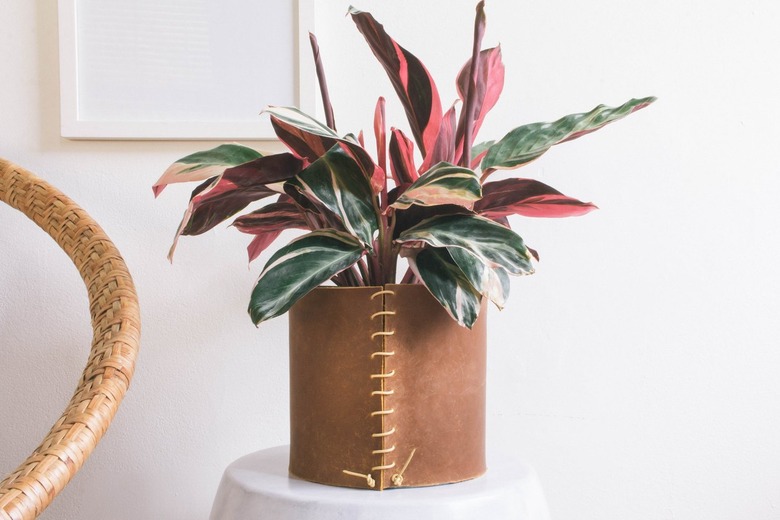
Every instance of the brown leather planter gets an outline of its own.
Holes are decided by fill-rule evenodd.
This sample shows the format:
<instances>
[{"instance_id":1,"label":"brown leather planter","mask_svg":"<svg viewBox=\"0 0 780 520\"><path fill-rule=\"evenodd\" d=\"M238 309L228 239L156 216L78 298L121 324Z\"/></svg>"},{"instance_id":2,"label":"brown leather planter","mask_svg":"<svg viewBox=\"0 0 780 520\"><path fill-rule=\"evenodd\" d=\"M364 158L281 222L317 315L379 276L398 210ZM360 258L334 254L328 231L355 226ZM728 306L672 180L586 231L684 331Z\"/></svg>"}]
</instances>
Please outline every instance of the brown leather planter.
<instances>
[{"instance_id":1,"label":"brown leather planter","mask_svg":"<svg viewBox=\"0 0 780 520\"><path fill-rule=\"evenodd\" d=\"M318 483L378 490L402 486L426 486L468 480L485 473L485 387L486 329L485 308L472 330L458 326L422 285L389 285L385 287L318 288L299 301L290 311L291 428L290 474Z\"/></svg>"}]
</instances>

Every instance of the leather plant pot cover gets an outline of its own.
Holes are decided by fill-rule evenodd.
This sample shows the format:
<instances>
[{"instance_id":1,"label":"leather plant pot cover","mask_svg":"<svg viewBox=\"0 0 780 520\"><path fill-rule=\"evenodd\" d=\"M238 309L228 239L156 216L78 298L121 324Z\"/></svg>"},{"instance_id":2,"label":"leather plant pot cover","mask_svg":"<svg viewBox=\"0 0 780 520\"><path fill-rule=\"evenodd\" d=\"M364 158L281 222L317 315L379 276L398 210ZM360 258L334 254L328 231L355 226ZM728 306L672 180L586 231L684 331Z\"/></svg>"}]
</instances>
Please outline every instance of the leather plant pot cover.
<instances>
[{"instance_id":1,"label":"leather plant pot cover","mask_svg":"<svg viewBox=\"0 0 780 520\"><path fill-rule=\"evenodd\" d=\"M484 306L472 331L458 325L422 285L389 285L385 287L319 287L297 302L290 312L291 429L290 472L294 477L325 484L378 490L402 486L426 486L468 480L485 473L486 310Z\"/></svg>"}]
</instances>

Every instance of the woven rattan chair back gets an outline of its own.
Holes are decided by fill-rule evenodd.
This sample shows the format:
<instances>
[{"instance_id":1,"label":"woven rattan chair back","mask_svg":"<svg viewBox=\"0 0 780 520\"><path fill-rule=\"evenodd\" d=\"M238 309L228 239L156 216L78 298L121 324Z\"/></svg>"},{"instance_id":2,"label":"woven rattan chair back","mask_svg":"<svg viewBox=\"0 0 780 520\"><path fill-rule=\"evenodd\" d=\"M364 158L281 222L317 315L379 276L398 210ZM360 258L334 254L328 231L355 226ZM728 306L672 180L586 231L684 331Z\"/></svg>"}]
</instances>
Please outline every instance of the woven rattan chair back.
<instances>
[{"instance_id":1,"label":"woven rattan chair back","mask_svg":"<svg viewBox=\"0 0 780 520\"><path fill-rule=\"evenodd\" d=\"M35 519L50 503L81 467L107 429L131 381L139 345L140 319L137 297L129 272L117 249L100 227L89 215L60 191L22 168L0 159L0 200L21 211L51 236L73 261L86 285L93 330L93 339L87 363L71 401L38 448L15 470L0 482L0 520Z\"/></svg>"}]
</instances>

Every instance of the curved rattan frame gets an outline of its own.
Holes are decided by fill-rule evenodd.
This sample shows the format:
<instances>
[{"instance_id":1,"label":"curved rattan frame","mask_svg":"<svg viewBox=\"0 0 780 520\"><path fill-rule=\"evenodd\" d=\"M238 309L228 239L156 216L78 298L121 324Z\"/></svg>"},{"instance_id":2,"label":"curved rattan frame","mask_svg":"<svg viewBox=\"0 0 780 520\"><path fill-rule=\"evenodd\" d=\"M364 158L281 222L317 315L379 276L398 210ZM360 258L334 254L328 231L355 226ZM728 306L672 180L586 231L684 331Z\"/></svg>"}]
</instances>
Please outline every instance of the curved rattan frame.
<instances>
[{"instance_id":1,"label":"curved rattan frame","mask_svg":"<svg viewBox=\"0 0 780 520\"><path fill-rule=\"evenodd\" d=\"M140 319L137 297L131 277L119 252L97 223L82 209L57 189L22 168L0 159L0 200L21 211L51 236L68 255L76 266L87 287L93 332L93 339L88 361L71 401L38 448L15 470L0 482L0 520L24 520L36 518L65 486L90 454L108 427L131 381L139 345Z\"/></svg>"}]
</instances>

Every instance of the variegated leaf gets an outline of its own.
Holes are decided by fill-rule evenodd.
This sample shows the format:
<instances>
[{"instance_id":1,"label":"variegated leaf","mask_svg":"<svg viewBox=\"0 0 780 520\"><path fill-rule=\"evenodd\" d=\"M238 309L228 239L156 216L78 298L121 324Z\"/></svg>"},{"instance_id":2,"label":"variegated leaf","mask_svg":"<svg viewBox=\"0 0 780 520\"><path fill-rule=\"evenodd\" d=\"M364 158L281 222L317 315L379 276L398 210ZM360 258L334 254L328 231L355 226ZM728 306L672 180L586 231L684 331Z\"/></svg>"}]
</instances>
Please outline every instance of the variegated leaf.
<instances>
[{"instance_id":1,"label":"variegated leaf","mask_svg":"<svg viewBox=\"0 0 780 520\"><path fill-rule=\"evenodd\" d=\"M295 239L275 253L269 260L261 274L252 292L248 311L255 325L284 313L296 302L310 291L351 266L360 259L364 252L364 247L356 238L348 234L332 230L318 230Z\"/></svg>"},{"instance_id":2,"label":"variegated leaf","mask_svg":"<svg viewBox=\"0 0 780 520\"><path fill-rule=\"evenodd\" d=\"M371 204L374 197L372 189L357 162L336 144L333 148L287 183L295 188L310 200L325 207L339 217L346 230L362 241L369 248L378 229L375 207Z\"/></svg>"},{"instance_id":3,"label":"variegated leaf","mask_svg":"<svg viewBox=\"0 0 780 520\"><path fill-rule=\"evenodd\" d=\"M222 174L227 168L245 163L261 157L260 153L250 148L237 144L223 144L209 150L194 153L178 160L167 169L152 187L155 197L159 195L168 184L183 182L202 181Z\"/></svg>"},{"instance_id":4,"label":"variegated leaf","mask_svg":"<svg viewBox=\"0 0 780 520\"><path fill-rule=\"evenodd\" d=\"M489 149L496 142L492 139L491 141L483 142L473 146L471 153L472 157L471 162L471 168L476 170L476 169L480 168L480 164L482 160L487 153Z\"/></svg>"},{"instance_id":5,"label":"variegated leaf","mask_svg":"<svg viewBox=\"0 0 780 520\"><path fill-rule=\"evenodd\" d=\"M649 97L640 99L633 99L618 107L612 108L600 105L589 112L570 115L551 123L535 123L522 126L511 131L489 149L482 161L482 170L507 169L519 167L538 158L554 145L575 139L599 129L651 104L656 98Z\"/></svg>"},{"instance_id":6,"label":"variegated leaf","mask_svg":"<svg viewBox=\"0 0 780 520\"><path fill-rule=\"evenodd\" d=\"M438 134L438 129L442 115L441 101L434 81L427 69L416 57L397 43L385 32L384 27L375 20L370 13L360 11L350 6L349 13L366 40L375 56L384 68L404 108L411 127L412 133L423 156L432 148Z\"/></svg>"},{"instance_id":7,"label":"variegated leaf","mask_svg":"<svg viewBox=\"0 0 780 520\"><path fill-rule=\"evenodd\" d=\"M499 309L503 309L508 298L510 289L509 274L501 267L492 268L487 266L476 256L463 248L452 247L447 249L453 260L461 270L474 288L482 294L490 299Z\"/></svg>"},{"instance_id":8,"label":"variegated leaf","mask_svg":"<svg viewBox=\"0 0 780 520\"><path fill-rule=\"evenodd\" d=\"M280 184L297 174L303 164L301 160L288 153L283 153L259 158L244 164L225 170L221 176L213 178L200 185L193 191L191 199L175 236L173 244L169 252L169 258L172 258L180 235L196 235L206 232L244 208L251 203L273 195L277 194Z\"/></svg>"},{"instance_id":9,"label":"variegated leaf","mask_svg":"<svg viewBox=\"0 0 780 520\"><path fill-rule=\"evenodd\" d=\"M426 248L421 250L415 255L409 257L409 265L417 276L451 316L459 325L471 328L476 321L480 310L482 295L473 287L459 267L455 264L447 250L442 248Z\"/></svg>"},{"instance_id":10,"label":"variegated leaf","mask_svg":"<svg viewBox=\"0 0 780 520\"><path fill-rule=\"evenodd\" d=\"M395 212L395 225L393 229L393 239L397 238L405 231L417 225L424 220L443 215L473 215L474 212L462 206L450 204L435 206L425 206L413 205L402 211Z\"/></svg>"},{"instance_id":11,"label":"variegated leaf","mask_svg":"<svg viewBox=\"0 0 780 520\"><path fill-rule=\"evenodd\" d=\"M385 171L374 163L367 151L363 148L358 139L351 135L340 137L330 128L294 107L288 107L268 106L264 112L270 113L273 128L279 138L293 153L311 162L315 161L329 150L337 143L341 143L356 159L365 175L371 182L374 193L379 193L384 186L385 178Z\"/></svg>"},{"instance_id":12,"label":"variegated leaf","mask_svg":"<svg viewBox=\"0 0 780 520\"><path fill-rule=\"evenodd\" d=\"M519 275L530 274L535 272L530 262L531 255L520 237L510 229L483 217L472 215L447 215L428 219L402 233L396 241L401 244L408 243L423 242L433 247L462 248L477 256L484 264L491 268L502 267L511 274Z\"/></svg>"},{"instance_id":13,"label":"variegated leaf","mask_svg":"<svg viewBox=\"0 0 780 520\"><path fill-rule=\"evenodd\" d=\"M476 201L481 197L481 187L479 178L473 170L442 162L436 165L421 176L402 193L390 207L398 209L405 209L413 205L429 206L449 204L459 205L471 209Z\"/></svg>"},{"instance_id":14,"label":"variegated leaf","mask_svg":"<svg viewBox=\"0 0 780 520\"><path fill-rule=\"evenodd\" d=\"M529 179L512 178L499 181L484 183L483 188L483 197L474 205L474 210L479 214L492 219L499 217L516 214L531 217L567 217L583 215L597 208L593 203L583 202L565 195L545 184L535 180Z\"/></svg>"}]
</instances>

